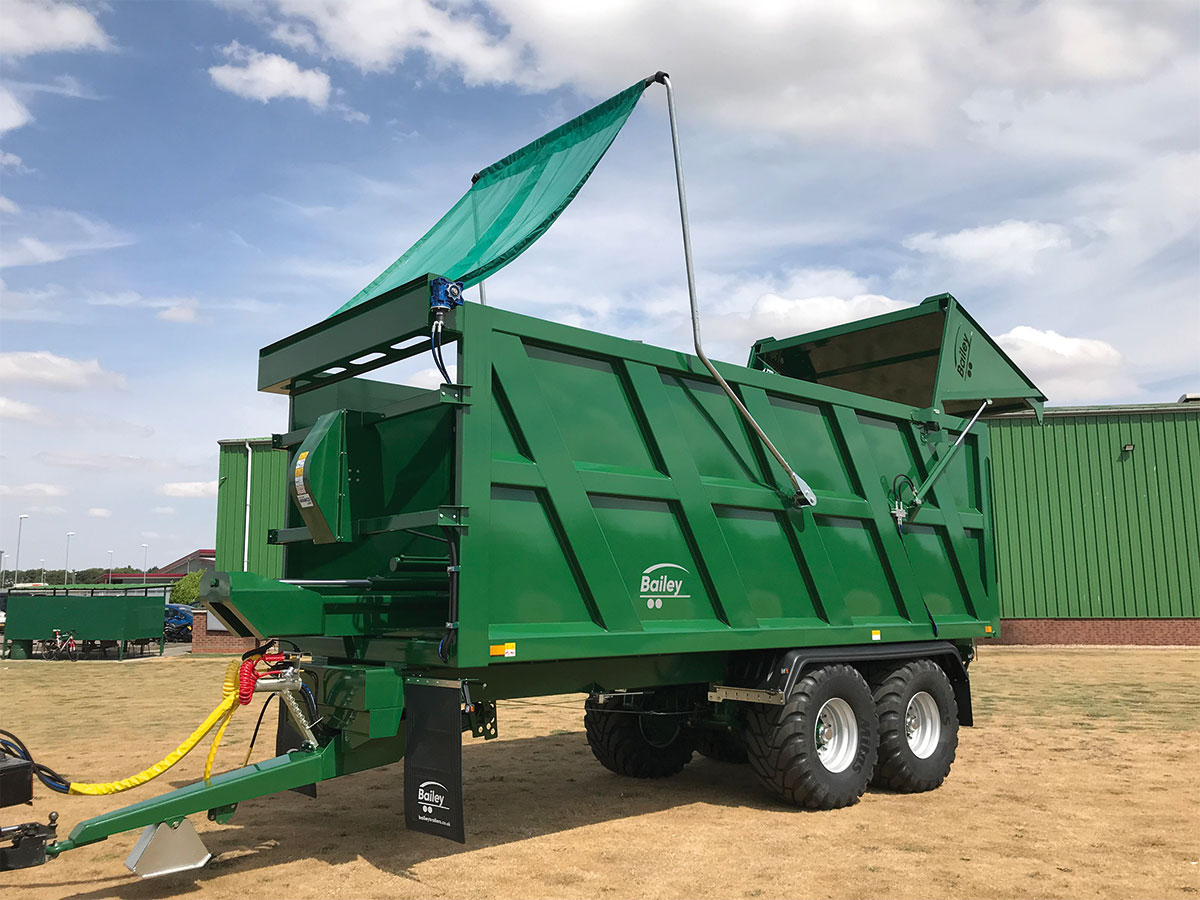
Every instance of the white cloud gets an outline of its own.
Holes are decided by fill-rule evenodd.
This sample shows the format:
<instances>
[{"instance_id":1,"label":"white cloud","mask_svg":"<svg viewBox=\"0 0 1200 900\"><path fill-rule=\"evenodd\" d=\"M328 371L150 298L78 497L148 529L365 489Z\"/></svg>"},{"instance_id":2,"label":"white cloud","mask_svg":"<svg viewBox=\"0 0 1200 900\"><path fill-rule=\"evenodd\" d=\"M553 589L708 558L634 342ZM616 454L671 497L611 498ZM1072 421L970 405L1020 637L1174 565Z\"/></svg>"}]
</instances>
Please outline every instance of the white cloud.
<instances>
[{"instance_id":1,"label":"white cloud","mask_svg":"<svg viewBox=\"0 0 1200 900\"><path fill-rule=\"evenodd\" d=\"M997 341L1014 361L1042 390L1055 405L1082 403L1111 402L1137 393L1139 388L1129 372L1129 363L1113 345L1103 340L1067 337L1053 331L1021 325L997 337Z\"/></svg>"},{"instance_id":2,"label":"white cloud","mask_svg":"<svg viewBox=\"0 0 1200 900\"><path fill-rule=\"evenodd\" d=\"M499 83L521 77L520 48L514 42L492 36L477 13L464 7L446 9L425 0L408 0L401 9L388 0L327 0L271 0L257 4L257 12L276 21L271 36L292 47L350 62L366 72L387 72L412 52L425 52L437 68L453 68L461 72L468 83Z\"/></svg>"},{"instance_id":3,"label":"white cloud","mask_svg":"<svg viewBox=\"0 0 1200 900\"><path fill-rule=\"evenodd\" d=\"M10 237L7 228L0 244L0 267L9 267L44 264L87 253L121 247L133 243L133 238L108 223L68 210L46 207L34 209L27 208L20 220L23 229L30 233Z\"/></svg>"},{"instance_id":4,"label":"white cloud","mask_svg":"<svg viewBox=\"0 0 1200 900\"><path fill-rule=\"evenodd\" d=\"M49 285L43 288L24 291L14 291L9 289L3 279L0 279L0 319L19 321L60 321L64 318L62 309L56 307L55 302L60 299L63 293L62 288L56 285Z\"/></svg>"},{"instance_id":5,"label":"white cloud","mask_svg":"<svg viewBox=\"0 0 1200 900\"><path fill-rule=\"evenodd\" d=\"M152 514L159 515L175 515L176 511L174 507L168 506L158 506L151 510Z\"/></svg>"},{"instance_id":6,"label":"white cloud","mask_svg":"<svg viewBox=\"0 0 1200 900\"><path fill-rule=\"evenodd\" d=\"M405 379L404 383L416 387L431 389L439 388L445 381L438 369L434 367L420 370ZM456 366L449 364L447 366L448 373L453 380L457 377Z\"/></svg>"},{"instance_id":7,"label":"white cloud","mask_svg":"<svg viewBox=\"0 0 1200 900\"><path fill-rule=\"evenodd\" d=\"M12 214L14 215L20 213L20 208L15 202L8 198L0 195L0 213Z\"/></svg>"},{"instance_id":8,"label":"white cloud","mask_svg":"<svg viewBox=\"0 0 1200 900\"><path fill-rule=\"evenodd\" d=\"M324 109L328 104L331 92L331 83L328 75L319 69L302 69L294 62L277 54L270 54L246 47L235 41L222 50L232 63L209 68L209 75L218 87L242 97L265 103L275 98L292 98L304 100L316 109Z\"/></svg>"},{"instance_id":9,"label":"white cloud","mask_svg":"<svg viewBox=\"0 0 1200 900\"><path fill-rule=\"evenodd\" d=\"M67 254L64 249L46 243L34 237L24 236L18 238L13 242L0 247L0 268L16 267L56 262L66 258Z\"/></svg>"},{"instance_id":10,"label":"white cloud","mask_svg":"<svg viewBox=\"0 0 1200 900\"><path fill-rule=\"evenodd\" d=\"M0 85L0 135L25 125L32 120L32 115L24 104L11 92Z\"/></svg>"},{"instance_id":11,"label":"white cloud","mask_svg":"<svg viewBox=\"0 0 1200 900\"><path fill-rule=\"evenodd\" d=\"M52 82L7 81L7 85L22 93L44 93L67 97L74 99L97 100L103 99L73 76L63 74L56 77Z\"/></svg>"},{"instance_id":12,"label":"white cloud","mask_svg":"<svg viewBox=\"0 0 1200 900\"><path fill-rule=\"evenodd\" d=\"M0 169L11 169L15 172L25 172L29 171L20 157L15 154L4 151L0 151Z\"/></svg>"},{"instance_id":13,"label":"white cloud","mask_svg":"<svg viewBox=\"0 0 1200 900\"><path fill-rule=\"evenodd\" d=\"M35 422L42 422L46 421L45 415L36 407L30 404L0 396L0 419Z\"/></svg>"},{"instance_id":14,"label":"white cloud","mask_svg":"<svg viewBox=\"0 0 1200 900\"><path fill-rule=\"evenodd\" d=\"M94 470L139 470L149 468L162 468L165 464L140 457L89 453L77 451L49 451L39 454L39 458L46 464L58 467Z\"/></svg>"},{"instance_id":15,"label":"white cloud","mask_svg":"<svg viewBox=\"0 0 1200 900\"><path fill-rule=\"evenodd\" d=\"M87 516L91 518L111 518L113 514L110 509L98 507L92 507L87 510Z\"/></svg>"},{"instance_id":16,"label":"white cloud","mask_svg":"<svg viewBox=\"0 0 1200 900\"><path fill-rule=\"evenodd\" d=\"M408 0L400 11L392 0L259 0L235 5L265 24L275 39L295 48L351 63L365 72L386 72L413 56L424 55L434 73L453 72L468 85L508 83L536 90L572 85L593 96L607 96L639 75L666 68L676 79L684 108L735 127L788 133L806 139L847 136L879 143L927 139L939 130L963 127L959 105L976 90L1000 86L1031 92L1115 84L1153 74L1193 40L1193 17L1186 3L1103 4L1076 0L1020 4L964 4L954 0L901 4L883 0L849 0L834 4L797 3L792 0L761 0L749 6L716 0L679 0L651 3L564 3L557 0L504 0L481 15L479 4Z\"/></svg>"},{"instance_id":17,"label":"white cloud","mask_svg":"<svg viewBox=\"0 0 1200 900\"><path fill-rule=\"evenodd\" d=\"M8 485L0 484L0 497L23 498L42 498L66 496L68 492L64 485L50 483L33 482L19 485Z\"/></svg>"},{"instance_id":18,"label":"white cloud","mask_svg":"<svg viewBox=\"0 0 1200 900\"><path fill-rule=\"evenodd\" d=\"M790 298L768 293L757 301L751 311L750 320L759 337L774 334L781 337L806 333L897 310L912 305L877 294L857 294L849 297L825 296Z\"/></svg>"},{"instance_id":19,"label":"white cloud","mask_svg":"<svg viewBox=\"0 0 1200 900\"><path fill-rule=\"evenodd\" d=\"M963 229L958 232L940 235L932 232L925 232L908 236L902 244L909 249L946 258L959 263L984 266L997 270L1031 274L1035 269L1038 255L1047 250L1069 248L1070 242L1066 229L1060 225L1033 221L1022 221L1009 219L994 225Z\"/></svg>"},{"instance_id":20,"label":"white cloud","mask_svg":"<svg viewBox=\"0 0 1200 900\"><path fill-rule=\"evenodd\" d=\"M0 383L21 383L62 390L84 390L127 387L125 376L104 369L97 359L77 360L56 355L47 350L39 351L17 351L0 353Z\"/></svg>"},{"instance_id":21,"label":"white cloud","mask_svg":"<svg viewBox=\"0 0 1200 900\"><path fill-rule=\"evenodd\" d=\"M184 482L164 483L157 488L157 493L164 496L182 498L201 498L216 497L218 481L205 481L203 482Z\"/></svg>"},{"instance_id":22,"label":"white cloud","mask_svg":"<svg viewBox=\"0 0 1200 900\"><path fill-rule=\"evenodd\" d=\"M197 303L193 300L183 300L164 307L156 314L156 318L166 321L177 323L195 323L199 321L197 314Z\"/></svg>"},{"instance_id":23,"label":"white cloud","mask_svg":"<svg viewBox=\"0 0 1200 900\"><path fill-rule=\"evenodd\" d=\"M109 38L91 12L79 5L48 0L4 0L4 28L0 30L0 55L19 57L45 52L90 49L104 50L110 46Z\"/></svg>"},{"instance_id":24,"label":"white cloud","mask_svg":"<svg viewBox=\"0 0 1200 900\"><path fill-rule=\"evenodd\" d=\"M63 515L67 510L61 506L52 504L48 505L35 504L27 507L30 513L41 515Z\"/></svg>"}]
</instances>

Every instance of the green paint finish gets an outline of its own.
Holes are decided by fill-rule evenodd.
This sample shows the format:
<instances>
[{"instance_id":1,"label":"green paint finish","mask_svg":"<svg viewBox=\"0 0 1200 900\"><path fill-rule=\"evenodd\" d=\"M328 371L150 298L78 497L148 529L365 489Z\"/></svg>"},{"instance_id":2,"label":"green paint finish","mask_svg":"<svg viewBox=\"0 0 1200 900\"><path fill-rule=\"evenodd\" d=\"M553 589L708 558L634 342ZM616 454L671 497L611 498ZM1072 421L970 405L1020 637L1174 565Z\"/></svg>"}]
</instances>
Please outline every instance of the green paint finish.
<instances>
[{"instance_id":1,"label":"green paint finish","mask_svg":"<svg viewBox=\"0 0 1200 900\"><path fill-rule=\"evenodd\" d=\"M1009 618L1164 618L1200 616L1200 451L1200 410L1191 405L1176 404L1142 407L1048 411L1040 427L1032 417L1001 417L990 422L987 431L993 446L991 499L995 512L996 555L1002 616Z\"/></svg>"},{"instance_id":2,"label":"green paint finish","mask_svg":"<svg viewBox=\"0 0 1200 900\"><path fill-rule=\"evenodd\" d=\"M33 593L12 592L8 597L4 637L6 641L48 640L52 638L54 630L73 631L78 640L115 640L119 641L149 639L159 640L163 637L164 601L161 596L49 596Z\"/></svg>"},{"instance_id":3,"label":"green paint finish","mask_svg":"<svg viewBox=\"0 0 1200 900\"><path fill-rule=\"evenodd\" d=\"M619 570L627 580L630 595L635 598L635 610L647 630L688 630L696 623L707 625L720 619L720 612L715 608L702 565L689 545L678 507L666 501L593 494L591 500L603 534Z\"/></svg>"},{"instance_id":4,"label":"green paint finish","mask_svg":"<svg viewBox=\"0 0 1200 900\"><path fill-rule=\"evenodd\" d=\"M344 457L317 490L346 492L353 520L341 526L343 541L317 545L304 530L294 504L288 515L286 578L358 580L351 586L303 587L288 602L262 584L233 580L210 589L207 599L251 632L339 642L341 656L411 665L432 661L449 613L446 546L412 531L442 538L448 509L460 547L459 608L451 668L499 667L529 661L867 642L878 628L884 641L931 638L930 613L958 637L982 635L984 624L999 625L983 546L963 531L990 532L982 501L987 455L975 434L917 519L935 534L899 535L888 512L891 481L900 473L919 481L932 468L962 420L923 410L920 421L942 427L928 441L910 406L747 368L722 365L722 372L819 494L816 510L791 509L787 480L698 362L683 354L470 304L455 311L449 334L467 390L453 396L352 378L296 389L290 423L298 448L324 416L344 423ZM342 355L391 337L349 314L323 325ZM273 386L288 383L280 359L291 357L298 371L312 368L293 354L321 336L311 329L263 352ZM393 346L419 329L409 310L428 301L420 279L395 304ZM492 656L497 641L517 643L516 656Z\"/></svg>"},{"instance_id":5,"label":"green paint finish","mask_svg":"<svg viewBox=\"0 0 1200 900\"><path fill-rule=\"evenodd\" d=\"M493 566L488 569L489 583L488 596L492 604L489 617L501 629L511 627L511 623L543 622L554 623L569 632L600 628L598 614L576 575L571 553L560 537L561 532L548 507L544 495L532 489L496 486L492 490L492 515L505 526L495 532L492 544L498 559L522 559L523 566Z\"/></svg>"},{"instance_id":6,"label":"green paint finish","mask_svg":"<svg viewBox=\"0 0 1200 900\"><path fill-rule=\"evenodd\" d=\"M287 506L287 452L272 448L269 439L255 438L247 441L233 440L219 442L216 547L215 569L225 571L242 571L246 562L245 570L272 578L283 577L283 548L267 543L268 530L283 528ZM246 528L247 476L250 480L249 543L245 541ZM247 442L250 446L251 458L247 457Z\"/></svg>"},{"instance_id":7,"label":"green paint finish","mask_svg":"<svg viewBox=\"0 0 1200 900\"><path fill-rule=\"evenodd\" d=\"M1046 398L949 293L926 298L920 305L807 334L777 340L769 337L754 344L749 364L800 379L964 417L970 416L986 398L994 401L990 411L1033 408L1039 415Z\"/></svg>"},{"instance_id":8,"label":"green paint finish","mask_svg":"<svg viewBox=\"0 0 1200 900\"><path fill-rule=\"evenodd\" d=\"M823 625L816 596L817 592L806 577L784 513L780 511L726 506L717 506L716 513L723 535L742 581L750 607L764 628L786 624L794 626L813 627ZM779 557L785 551L789 556Z\"/></svg>"}]
</instances>

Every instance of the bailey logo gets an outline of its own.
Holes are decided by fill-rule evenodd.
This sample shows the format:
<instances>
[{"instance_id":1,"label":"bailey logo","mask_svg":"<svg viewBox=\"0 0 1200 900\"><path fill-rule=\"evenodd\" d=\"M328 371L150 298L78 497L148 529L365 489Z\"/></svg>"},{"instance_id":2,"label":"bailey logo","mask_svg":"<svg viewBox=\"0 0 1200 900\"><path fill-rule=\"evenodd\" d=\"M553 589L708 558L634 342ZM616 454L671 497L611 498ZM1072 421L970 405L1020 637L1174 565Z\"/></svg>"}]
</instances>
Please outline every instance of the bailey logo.
<instances>
[{"instance_id":1,"label":"bailey logo","mask_svg":"<svg viewBox=\"0 0 1200 900\"><path fill-rule=\"evenodd\" d=\"M449 810L446 801L447 790L445 786L435 781L426 781L418 786L418 800L421 805L421 811L427 814L432 813L434 809Z\"/></svg>"},{"instance_id":2,"label":"bailey logo","mask_svg":"<svg viewBox=\"0 0 1200 900\"><path fill-rule=\"evenodd\" d=\"M641 573L640 584L640 599L645 601L648 609L662 609L664 599L689 599L690 595L681 593L684 585L682 575L690 574L685 567L672 563L658 563L647 568Z\"/></svg>"},{"instance_id":3,"label":"bailey logo","mask_svg":"<svg viewBox=\"0 0 1200 900\"><path fill-rule=\"evenodd\" d=\"M964 327L960 327L956 335L955 352L955 363L958 374L965 379L970 378L972 374L972 364L970 358L973 335L972 331Z\"/></svg>"}]
</instances>

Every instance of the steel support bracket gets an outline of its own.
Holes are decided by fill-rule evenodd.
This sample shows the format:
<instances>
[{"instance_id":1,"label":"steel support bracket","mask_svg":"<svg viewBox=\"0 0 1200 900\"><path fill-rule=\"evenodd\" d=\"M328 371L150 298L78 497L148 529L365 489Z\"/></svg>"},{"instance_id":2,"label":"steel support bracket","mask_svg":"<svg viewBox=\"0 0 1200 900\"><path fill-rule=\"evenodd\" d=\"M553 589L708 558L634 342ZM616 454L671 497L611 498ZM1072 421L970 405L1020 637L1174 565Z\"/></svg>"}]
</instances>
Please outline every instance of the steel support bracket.
<instances>
[{"instance_id":1,"label":"steel support bracket","mask_svg":"<svg viewBox=\"0 0 1200 900\"><path fill-rule=\"evenodd\" d=\"M723 685L712 685L708 693L709 702L733 701L774 705L783 705L785 701L785 694L778 690L766 690L734 687Z\"/></svg>"},{"instance_id":2,"label":"steel support bracket","mask_svg":"<svg viewBox=\"0 0 1200 900\"><path fill-rule=\"evenodd\" d=\"M208 810L207 815L208 820L219 824L227 824L231 819L239 805L235 802L217 807Z\"/></svg>"}]
</instances>

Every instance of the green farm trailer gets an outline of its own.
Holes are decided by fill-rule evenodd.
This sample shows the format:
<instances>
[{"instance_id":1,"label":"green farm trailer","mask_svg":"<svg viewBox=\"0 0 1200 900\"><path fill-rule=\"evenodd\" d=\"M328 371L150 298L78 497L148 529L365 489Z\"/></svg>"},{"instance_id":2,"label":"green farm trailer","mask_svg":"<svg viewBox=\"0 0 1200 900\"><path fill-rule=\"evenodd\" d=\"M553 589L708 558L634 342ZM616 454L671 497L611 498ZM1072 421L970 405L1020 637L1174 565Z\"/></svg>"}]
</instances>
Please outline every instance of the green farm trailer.
<instances>
[{"instance_id":1,"label":"green farm trailer","mask_svg":"<svg viewBox=\"0 0 1200 900\"><path fill-rule=\"evenodd\" d=\"M142 650L150 643L157 644L160 656L163 649L164 598L148 589L117 588L106 590L82 590L58 594L50 591L12 592L8 594L1 658L24 659L33 657L36 644L49 645L57 632L65 635L71 632L82 649L115 647L119 659L123 659L131 643Z\"/></svg>"},{"instance_id":2,"label":"green farm trailer","mask_svg":"<svg viewBox=\"0 0 1200 900\"><path fill-rule=\"evenodd\" d=\"M854 804L871 782L908 793L937 788L953 762L959 725L972 724L968 668L975 641L996 636L999 627L989 494L988 440L980 412L1041 404L1042 395L951 296L943 294L905 310L817 333L755 343L747 367L710 362L703 353L693 300L695 355L561 325L462 299L461 289L482 279L445 269L402 281L260 351L259 389L289 396L289 430L272 439L289 453L287 521L269 539L284 549L283 579L219 572L204 585L201 602L234 633L258 639L270 668L257 687L281 693L276 756L84 822L44 851L50 857L131 829L147 828L129 865L148 875L202 863L208 857L184 817L198 812L224 823L240 802L402 760L407 826L463 841L461 734L486 740L498 735L498 700L580 692L588 741L599 762L623 776L662 777L680 773L695 753L752 766L763 786L782 802L819 810ZM449 352L458 375L429 390L370 379L371 371L426 353L441 364Z\"/></svg>"}]
</instances>

